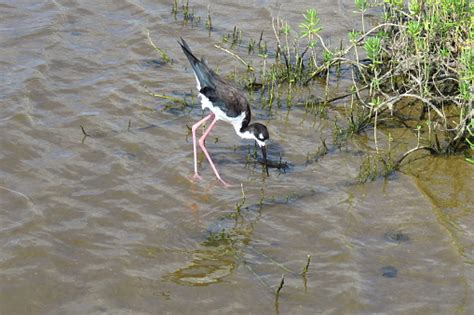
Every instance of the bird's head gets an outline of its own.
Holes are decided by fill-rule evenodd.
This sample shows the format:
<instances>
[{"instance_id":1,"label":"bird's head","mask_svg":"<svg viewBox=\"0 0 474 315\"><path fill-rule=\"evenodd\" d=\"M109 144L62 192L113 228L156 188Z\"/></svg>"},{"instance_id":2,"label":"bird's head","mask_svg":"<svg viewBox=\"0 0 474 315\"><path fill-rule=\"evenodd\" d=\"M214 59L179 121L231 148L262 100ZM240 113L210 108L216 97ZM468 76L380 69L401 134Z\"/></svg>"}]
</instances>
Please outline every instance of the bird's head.
<instances>
[{"instance_id":1,"label":"bird's head","mask_svg":"<svg viewBox=\"0 0 474 315\"><path fill-rule=\"evenodd\" d=\"M260 147L265 147L266 144L269 139L269 134L267 129L265 125L258 123L254 123L249 126L248 130L251 134L252 136Z\"/></svg>"},{"instance_id":2,"label":"bird's head","mask_svg":"<svg viewBox=\"0 0 474 315\"><path fill-rule=\"evenodd\" d=\"M269 139L269 134L266 126L262 124L258 123L254 123L249 126L248 130L251 134L254 139L261 149L264 161L267 174L268 175L267 157L266 146L267 142Z\"/></svg>"}]
</instances>

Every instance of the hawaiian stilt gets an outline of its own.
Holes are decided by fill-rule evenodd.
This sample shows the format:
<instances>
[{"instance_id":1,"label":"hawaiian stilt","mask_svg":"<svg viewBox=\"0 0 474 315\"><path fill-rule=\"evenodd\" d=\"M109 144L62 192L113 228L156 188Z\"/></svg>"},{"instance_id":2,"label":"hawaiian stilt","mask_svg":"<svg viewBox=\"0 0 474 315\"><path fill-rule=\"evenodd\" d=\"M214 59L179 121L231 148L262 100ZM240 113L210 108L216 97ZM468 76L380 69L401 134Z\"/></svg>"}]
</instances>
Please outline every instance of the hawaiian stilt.
<instances>
[{"instance_id":1,"label":"hawaiian stilt","mask_svg":"<svg viewBox=\"0 0 474 315\"><path fill-rule=\"evenodd\" d=\"M250 124L251 116L251 112L249 104L242 91L239 90L229 82L217 74L207 66L203 59L200 60L195 57L185 40L181 37L181 42L178 42L191 65L195 75L201 103L203 109L209 109L211 113L193 125L192 129L194 156L194 178L201 179L198 173L197 166L197 158L196 131L198 127L210 119L212 121L199 140L199 144L211 166L216 176L225 186L230 186L221 177L210 156L205 147L205 141L211 130L219 119L231 123L237 135L244 139L254 139L261 149L267 174L268 176L268 171L266 153L266 143L269 138L269 134L265 125L258 123L254 123Z\"/></svg>"}]
</instances>

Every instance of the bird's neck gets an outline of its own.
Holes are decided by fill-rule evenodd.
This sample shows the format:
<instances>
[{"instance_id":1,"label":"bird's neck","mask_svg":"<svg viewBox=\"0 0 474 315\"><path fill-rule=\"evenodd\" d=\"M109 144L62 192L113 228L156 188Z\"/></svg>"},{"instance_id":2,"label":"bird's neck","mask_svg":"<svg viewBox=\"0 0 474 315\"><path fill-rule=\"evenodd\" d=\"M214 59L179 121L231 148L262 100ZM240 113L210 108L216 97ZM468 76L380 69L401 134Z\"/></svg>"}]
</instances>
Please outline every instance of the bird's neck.
<instances>
[{"instance_id":1,"label":"bird's neck","mask_svg":"<svg viewBox=\"0 0 474 315\"><path fill-rule=\"evenodd\" d=\"M243 126L241 123L240 127L236 126L235 125L235 130L238 136L244 139L253 139L255 138L253 134L250 130L250 125Z\"/></svg>"},{"instance_id":2,"label":"bird's neck","mask_svg":"<svg viewBox=\"0 0 474 315\"><path fill-rule=\"evenodd\" d=\"M234 129L238 136L244 139L253 139L253 136L249 129L251 125L248 124L250 120L247 112L243 112L243 113L231 121L232 126L233 125Z\"/></svg>"},{"instance_id":3,"label":"bird's neck","mask_svg":"<svg viewBox=\"0 0 474 315\"><path fill-rule=\"evenodd\" d=\"M251 128L253 124L242 124L239 130L239 131L243 133L246 132L250 132Z\"/></svg>"}]
</instances>

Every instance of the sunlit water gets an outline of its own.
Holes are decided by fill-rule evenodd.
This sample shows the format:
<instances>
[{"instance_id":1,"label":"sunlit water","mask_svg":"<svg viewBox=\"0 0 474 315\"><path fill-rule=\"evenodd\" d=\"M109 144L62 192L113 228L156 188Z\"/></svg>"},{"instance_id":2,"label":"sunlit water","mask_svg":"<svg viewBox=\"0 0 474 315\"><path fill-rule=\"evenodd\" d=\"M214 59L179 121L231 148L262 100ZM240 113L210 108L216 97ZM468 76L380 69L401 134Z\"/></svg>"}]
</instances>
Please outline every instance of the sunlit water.
<instances>
[{"instance_id":1,"label":"sunlit water","mask_svg":"<svg viewBox=\"0 0 474 315\"><path fill-rule=\"evenodd\" d=\"M363 185L356 184L363 151L372 145L372 129L337 150L332 145L332 124L299 108L262 110L258 93L251 96L254 119L267 124L273 141L269 148L270 159L288 161L287 172L272 169L268 179L252 157L253 144L238 139L228 124L219 123L207 144L223 177L236 186L227 190L219 184L203 158L200 167L203 183L189 181L193 171L191 139L187 128L204 115L197 104L194 108L166 107L171 102L150 96L145 89L180 98L196 95L194 78L175 39L184 36L198 56L205 55L210 65L223 73L245 73L245 66L215 46L237 24L245 37L258 39L263 29L266 42L273 43L272 16L286 18L296 31L305 9L316 5L311 1L276 2L272 1L224 1L210 5L214 29L210 36L205 26L208 2L193 0L190 4L202 21L194 27L171 15L172 1L111 0L107 1L7 1L0 2L0 103L0 314L60 314L253 313L348 314L352 313L429 314L474 314L473 296L474 228L473 168L460 158L424 158L404 168L404 172ZM351 1L317 1L324 38L334 46L360 23ZM307 158L321 147L324 138L331 148L329 154L310 164ZM169 53L174 62L166 65L147 39L147 31L157 46ZM262 64L258 55L247 56L244 46L236 50L255 64ZM276 302L274 293L284 274L285 283ZM331 94L343 93L348 85L331 86ZM316 82L309 93L319 95L325 90ZM300 275L311 254L308 273ZM330 117L339 115L330 108ZM84 137L81 126L90 137Z\"/></svg>"}]
</instances>

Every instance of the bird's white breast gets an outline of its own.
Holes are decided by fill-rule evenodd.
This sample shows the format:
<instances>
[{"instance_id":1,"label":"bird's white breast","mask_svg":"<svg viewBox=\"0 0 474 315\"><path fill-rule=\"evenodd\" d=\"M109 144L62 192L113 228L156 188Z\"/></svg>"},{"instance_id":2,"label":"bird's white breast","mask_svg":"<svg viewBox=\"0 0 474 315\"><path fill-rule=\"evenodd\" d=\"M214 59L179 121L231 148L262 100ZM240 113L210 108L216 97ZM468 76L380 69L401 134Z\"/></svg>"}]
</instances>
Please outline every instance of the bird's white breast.
<instances>
[{"instance_id":1,"label":"bird's white breast","mask_svg":"<svg viewBox=\"0 0 474 315\"><path fill-rule=\"evenodd\" d=\"M238 136L244 139L256 139L249 131L243 133L239 131L242 127L242 123L246 116L246 112L242 112L239 116L235 117L229 117L218 107L213 105L213 104L206 96L201 93L198 94L201 99L201 103L202 109L207 109L211 110L218 119L231 123L234 129ZM201 90L200 81L195 74L197 85L198 92Z\"/></svg>"},{"instance_id":2,"label":"bird's white breast","mask_svg":"<svg viewBox=\"0 0 474 315\"><path fill-rule=\"evenodd\" d=\"M243 122L246 117L246 113L242 112L239 116L235 117L230 117L226 115L224 111L223 111L218 107L213 105L213 103L203 94L199 93L199 97L201 98L201 104L203 109L207 109L211 110L218 119L229 123L233 126L235 131L241 138L246 139L251 139L255 138L248 132L242 133L240 131Z\"/></svg>"}]
</instances>

